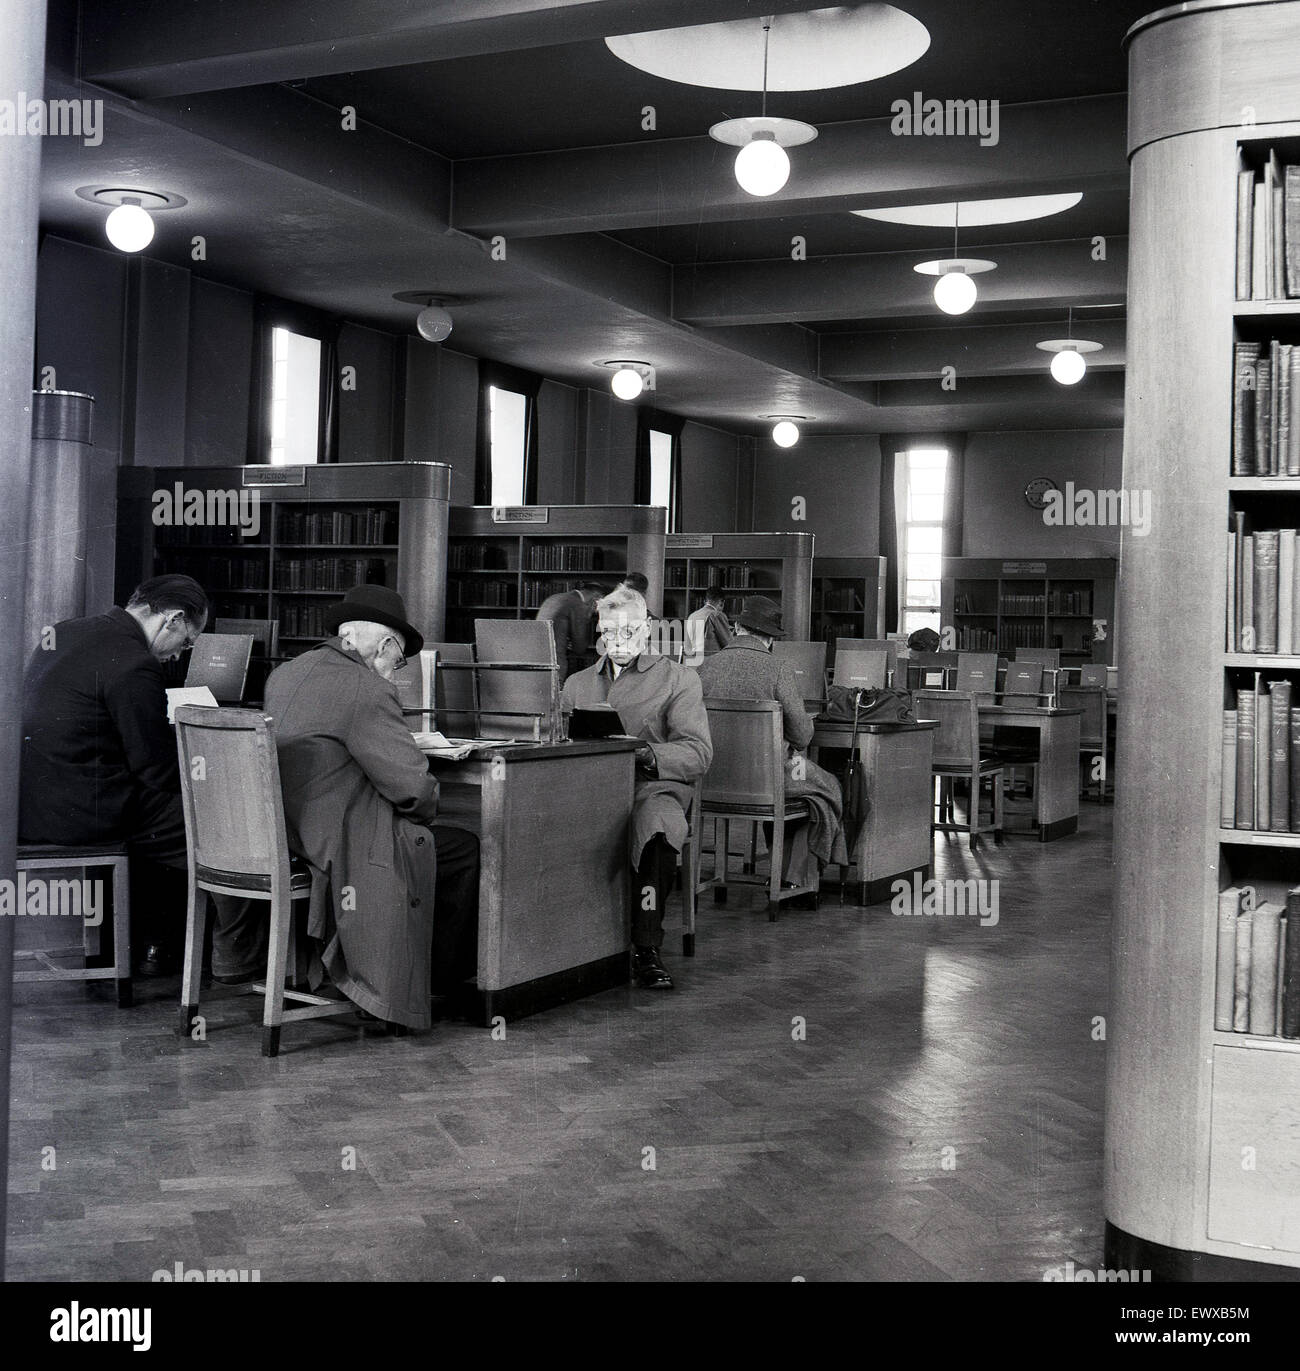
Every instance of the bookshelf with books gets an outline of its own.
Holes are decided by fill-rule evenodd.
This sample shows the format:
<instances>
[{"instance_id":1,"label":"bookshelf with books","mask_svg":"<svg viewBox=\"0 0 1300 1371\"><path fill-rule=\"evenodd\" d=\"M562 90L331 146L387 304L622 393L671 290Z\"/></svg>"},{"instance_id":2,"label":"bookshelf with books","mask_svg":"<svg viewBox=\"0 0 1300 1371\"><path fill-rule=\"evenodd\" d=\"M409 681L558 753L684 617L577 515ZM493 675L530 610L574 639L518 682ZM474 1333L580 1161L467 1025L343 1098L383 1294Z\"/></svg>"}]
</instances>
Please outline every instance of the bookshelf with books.
<instances>
[{"instance_id":1,"label":"bookshelf with books","mask_svg":"<svg viewBox=\"0 0 1300 1371\"><path fill-rule=\"evenodd\" d=\"M1300 453L1293 425L1300 329L1300 173L1300 118L1300 90L1274 54L1300 50L1300 2L1180 7L1143 20L1130 35L1130 158L1132 173L1124 487L1152 492L1151 535L1122 531L1119 611L1125 627L1118 663L1126 698L1150 701L1148 709L1120 711L1118 746L1126 760L1117 795L1111 1004L1107 1031L1106 1265L1160 1265L1166 1279L1231 1278L1300 1261L1300 838L1300 642L1296 635L1296 530L1300 528Z\"/></svg>"},{"instance_id":2,"label":"bookshelf with books","mask_svg":"<svg viewBox=\"0 0 1300 1371\"><path fill-rule=\"evenodd\" d=\"M547 596L590 580L612 588L630 571L640 571L649 579L648 604L656 614L661 608L666 510L647 506L537 506L514 507L454 506L449 513L447 640L473 642L475 618L531 619Z\"/></svg>"},{"instance_id":3,"label":"bookshelf with books","mask_svg":"<svg viewBox=\"0 0 1300 1371\"><path fill-rule=\"evenodd\" d=\"M281 467L165 468L127 467L119 469L119 522L117 572L119 602L144 577L174 571L192 575L207 590L215 617L277 621L281 657L292 657L323 637L327 608L354 585L369 582L395 587L402 595L413 623L432 639L441 640L445 619L445 569L450 468L438 463L410 462ZM191 520L177 523L176 510Z\"/></svg>"},{"instance_id":4,"label":"bookshelf with books","mask_svg":"<svg viewBox=\"0 0 1300 1371\"><path fill-rule=\"evenodd\" d=\"M813 533L684 533L668 535L664 568L664 616L682 620L703 605L707 588L712 584L722 585L724 610L730 617L739 611L748 595L764 595L780 605L788 639L807 642L812 631Z\"/></svg>"},{"instance_id":5,"label":"bookshelf with books","mask_svg":"<svg viewBox=\"0 0 1300 1371\"><path fill-rule=\"evenodd\" d=\"M886 559L882 557L858 558L816 558L813 563L811 640L828 642L828 665L833 662L836 638L884 639L885 634L885 589Z\"/></svg>"},{"instance_id":6,"label":"bookshelf with books","mask_svg":"<svg viewBox=\"0 0 1300 1371\"><path fill-rule=\"evenodd\" d=\"M944 558L941 588L941 618L943 626L951 629L956 650L993 651L1012 656L1017 648L1060 648L1062 665L1080 665L1087 662L1114 664L1116 563L1109 559L1000 560L969 558Z\"/></svg>"}]
</instances>

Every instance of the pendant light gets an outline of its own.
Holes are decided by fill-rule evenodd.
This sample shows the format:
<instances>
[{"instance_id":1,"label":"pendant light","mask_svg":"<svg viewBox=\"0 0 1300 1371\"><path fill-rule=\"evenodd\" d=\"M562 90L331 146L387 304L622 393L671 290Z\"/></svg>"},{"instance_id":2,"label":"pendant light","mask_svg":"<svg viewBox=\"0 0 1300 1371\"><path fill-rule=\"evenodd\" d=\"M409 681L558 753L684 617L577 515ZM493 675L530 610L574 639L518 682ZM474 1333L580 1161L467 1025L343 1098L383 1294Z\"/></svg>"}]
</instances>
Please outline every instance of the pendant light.
<instances>
[{"instance_id":1,"label":"pendant light","mask_svg":"<svg viewBox=\"0 0 1300 1371\"><path fill-rule=\"evenodd\" d=\"M776 446L786 449L793 447L799 442L801 435L799 424L807 421L808 415L771 414L764 417L774 422L770 433L771 439Z\"/></svg>"},{"instance_id":2,"label":"pendant light","mask_svg":"<svg viewBox=\"0 0 1300 1371\"><path fill-rule=\"evenodd\" d=\"M946 259L937 259L917 264L913 269L919 273L938 276L932 295L937 306L948 315L959 315L968 312L976 301L978 293L976 284L972 278L975 274L995 269L997 263L986 259L962 258L956 256L960 210L960 201L954 205L954 240L953 257Z\"/></svg>"},{"instance_id":3,"label":"pendant light","mask_svg":"<svg viewBox=\"0 0 1300 1371\"><path fill-rule=\"evenodd\" d=\"M747 193L756 197L767 197L784 188L790 173L790 158L784 149L811 141L819 135L816 128L800 121L767 115L766 105L771 18L763 20L764 37L761 115L723 121L711 127L708 133L717 141L740 148L733 167L737 183Z\"/></svg>"},{"instance_id":4,"label":"pendant light","mask_svg":"<svg viewBox=\"0 0 1300 1371\"><path fill-rule=\"evenodd\" d=\"M1075 340L1072 336L1072 306L1067 312L1067 338L1046 340L1036 345L1039 349L1053 353L1050 368L1053 378L1062 385L1076 385L1086 373L1087 365L1084 354L1101 350L1102 344L1093 341Z\"/></svg>"}]
</instances>

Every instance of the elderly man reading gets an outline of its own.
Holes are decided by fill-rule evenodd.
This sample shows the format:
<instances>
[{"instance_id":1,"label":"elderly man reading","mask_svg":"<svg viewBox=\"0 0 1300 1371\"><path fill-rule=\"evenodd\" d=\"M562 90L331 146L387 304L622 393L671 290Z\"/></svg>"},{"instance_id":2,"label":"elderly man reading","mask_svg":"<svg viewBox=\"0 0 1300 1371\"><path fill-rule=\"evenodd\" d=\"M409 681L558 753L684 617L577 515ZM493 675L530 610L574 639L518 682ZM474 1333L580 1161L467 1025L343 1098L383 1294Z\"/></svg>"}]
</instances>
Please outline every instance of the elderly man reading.
<instances>
[{"instance_id":1,"label":"elderly man reading","mask_svg":"<svg viewBox=\"0 0 1300 1371\"><path fill-rule=\"evenodd\" d=\"M387 588L363 584L329 609L325 626L338 635L271 672L264 707L274 719L289 845L313 870L309 932L323 944L323 963L342 992L365 1012L392 1025L421 1029L431 1023L431 995L454 996L476 966L479 855L477 839L470 833L434 824L440 790L403 719L392 676L424 644L421 634L407 622L402 598Z\"/></svg>"},{"instance_id":2,"label":"elderly man reading","mask_svg":"<svg viewBox=\"0 0 1300 1371\"><path fill-rule=\"evenodd\" d=\"M673 983L660 958L664 907L675 876L677 857L687 837L687 815L694 780L705 773L712 759L712 746L699 681L694 671L646 651L649 635L647 606L641 594L622 585L597 603L600 639L605 655L601 662L568 678L562 687L565 711L605 703L616 709L628 731L640 738L630 855L635 874L632 907L633 970L640 987L669 990Z\"/></svg>"}]
</instances>

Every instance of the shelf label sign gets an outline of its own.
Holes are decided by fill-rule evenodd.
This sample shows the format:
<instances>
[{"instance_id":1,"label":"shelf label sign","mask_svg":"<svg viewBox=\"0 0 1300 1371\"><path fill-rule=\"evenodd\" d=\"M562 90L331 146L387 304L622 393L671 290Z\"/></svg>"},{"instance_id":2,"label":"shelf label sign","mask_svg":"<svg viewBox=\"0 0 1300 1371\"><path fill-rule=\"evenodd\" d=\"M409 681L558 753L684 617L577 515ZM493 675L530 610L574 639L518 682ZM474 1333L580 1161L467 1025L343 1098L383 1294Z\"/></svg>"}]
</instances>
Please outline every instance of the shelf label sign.
<instances>
[{"instance_id":1,"label":"shelf label sign","mask_svg":"<svg viewBox=\"0 0 1300 1371\"><path fill-rule=\"evenodd\" d=\"M526 523L531 524L545 524L549 522L549 507L533 506L512 507L494 506L492 510L493 523L504 524Z\"/></svg>"},{"instance_id":2,"label":"shelf label sign","mask_svg":"<svg viewBox=\"0 0 1300 1371\"><path fill-rule=\"evenodd\" d=\"M255 486L302 486L306 484L304 465L288 465L286 466L262 466L242 468L242 485L246 487Z\"/></svg>"},{"instance_id":3,"label":"shelf label sign","mask_svg":"<svg viewBox=\"0 0 1300 1371\"><path fill-rule=\"evenodd\" d=\"M666 538L666 549L712 548L714 544L713 534L669 534Z\"/></svg>"},{"instance_id":4,"label":"shelf label sign","mask_svg":"<svg viewBox=\"0 0 1300 1371\"><path fill-rule=\"evenodd\" d=\"M1002 572L1003 576L1018 575L1032 575L1047 576L1047 566L1045 561L1002 562Z\"/></svg>"}]
</instances>

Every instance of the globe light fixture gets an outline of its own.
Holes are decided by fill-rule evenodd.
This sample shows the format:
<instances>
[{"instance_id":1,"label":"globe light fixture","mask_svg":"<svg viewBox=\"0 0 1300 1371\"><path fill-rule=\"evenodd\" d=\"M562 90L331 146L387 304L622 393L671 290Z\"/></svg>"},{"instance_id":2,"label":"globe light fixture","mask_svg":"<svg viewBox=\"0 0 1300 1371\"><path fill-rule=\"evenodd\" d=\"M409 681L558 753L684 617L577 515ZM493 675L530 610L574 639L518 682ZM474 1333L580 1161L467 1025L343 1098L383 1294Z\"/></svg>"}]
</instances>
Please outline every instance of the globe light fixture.
<instances>
[{"instance_id":1,"label":"globe light fixture","mask_svg":"<svg viewBox=\"0 0 1300 1371\"><path fill-rule=\"evenodd\" d=\"M655 372L653 366L643 361L617 359L598 362L597 365L611 369L610 383L613 394L618 398L625 401L635 400L646 390L653 390L655 386Z\"/></svg>"},{"instance_id":2,"label":"globe light fixture","mask_svg":"<svg viewBox=\"0 0 1300 1371\"><path fill-rule=\"evenodd\" d=\"M1037 344L1037 348L1053 353L1050 368L1053 378L1061 385L1075 385L1084 377L1087 369L1085 354L1101 350L1102 345L1094 341L1076 340L1070 335L1063 339L1046 340ZM1067 334L1072 335L1072 306L1067 315Z\"/></svg>"},{"instance_id":3,"label":"globe light fixture","mask_svg":"<svg viewBox=\"0 0 1300 1371\"><path fill-rule=\"evenodd\" d=\"M799 422L805 422L808 416L798 415L783 415L775 414L764 417L774 421L770 436L774 444L784 449L789 449L797 444L801 436Z\"/></svg>"},{"instance_id":4,"label":"globe light fixture","mask_svg":"<svg viewBox=\"0 0 1300 1371\"><path fill-rule=\"evenodd\" d=\"M970 278L975 274L995 269L997 263L986 259L962 258L957 256L958 224L961 206L958 201L954 206L953 221L954 236L953 255L946 259L937 259L914 265L914 270L919 273L938 276L932 295L937 306L947 314L957 315L967 313L976 302L978 291L975 282Z\"/></svg>"},{"instance_id":5,"label":"globe light fixture","mask_svg":"<svg viewBox=\"0 0 1300 1371\"><path fill-rule=\"evenodd\" d=\"M417 333L431 343L441 343L451 334L453 327L452 317L446 309L438 304L430 304L420 311L416 320Z\"/></svg>"},{"instance_id":6,"label":"globe light fixture","mask_svg":"<svg viewBox=\"0 0 1300 1371\"><path fill-rule=\"evenodd\" d=\"M113 206L104 223L105 233L111 245L120 251L130 253L140 252L150 244L155 234L154 213L184 206L187 202L184 197L170 193L131 188L83 186L75 190L77 196L98 206Z\"/></svg>"},{"instance_id":7,"label":"globe light fixture","mask_svg":"<svg viewBox=\"0 0 1300 1371\"><path fill-rule=\"evenodd\" d=\"M751 141L742 147L736 158L734 170L738 184L748 193L757 197L769 196L783 188L790 174L790 158L771 130L758 130L752 136Z\"/></svg>"}]
</instances>

